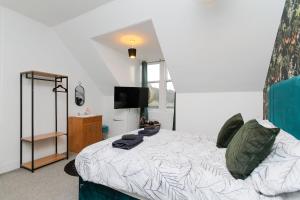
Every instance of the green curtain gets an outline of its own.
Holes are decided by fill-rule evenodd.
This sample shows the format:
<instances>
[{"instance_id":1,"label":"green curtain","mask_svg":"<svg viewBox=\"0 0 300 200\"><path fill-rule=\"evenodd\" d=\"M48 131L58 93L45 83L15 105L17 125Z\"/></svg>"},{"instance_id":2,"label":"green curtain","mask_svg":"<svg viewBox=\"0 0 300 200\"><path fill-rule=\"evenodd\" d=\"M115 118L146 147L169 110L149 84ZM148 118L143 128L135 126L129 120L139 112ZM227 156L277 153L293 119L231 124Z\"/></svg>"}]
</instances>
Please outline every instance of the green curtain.
<instances>
[{"instance_id":1,"label":"green curtain","mask_svg":"<svg viewBox=\"0 0 300 200\"><path fill-rule=\"evenodd\" d=\"M148 83L147 70L147 65L148 65L146 61L142 61L142 87L148 87ZM148 109L146 108L141 108L140 113L140 118L144 117L146 121L147 119L148 121Z\"/></svg>"}]
</instances>

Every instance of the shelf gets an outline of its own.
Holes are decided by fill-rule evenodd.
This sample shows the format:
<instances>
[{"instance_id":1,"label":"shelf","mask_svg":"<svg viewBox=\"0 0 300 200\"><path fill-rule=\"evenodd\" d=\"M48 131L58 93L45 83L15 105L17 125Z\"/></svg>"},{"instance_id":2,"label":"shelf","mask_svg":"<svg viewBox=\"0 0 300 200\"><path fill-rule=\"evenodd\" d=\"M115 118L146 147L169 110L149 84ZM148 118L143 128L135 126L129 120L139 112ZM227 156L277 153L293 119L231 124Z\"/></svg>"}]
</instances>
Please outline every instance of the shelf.
<instances>
[{"instance_id":1,"label":"shelf","mask_svg":"<svg viewBox=\"0 0 300 200\"><path fill-rule=\"evenodd\" d=\"M34 161L34 169L36 169L47 165L53 163L67 158L66 153L61 153L63 154L56 154L45 157L35 160ZM27 169L32 170L32 164L31 162L27 162L27 163L22 164L22 168L23 167Z\"/></svg>"},{"instance_id":2,"label":"shelf","mask_svg":"<svg viewBox=\"0 0 300 200\"><path fill-rule=\"evenodd\" d=\"M68 117L68 77L67 75L58 74L32 70L28 70L20 73L20 126L20 159L21 167L29 170L33 172L39 168L63 159L68 158L68 152L69 154L68 145L68 131L59 132L57 131L58 119L58 92L66 92L66 117ZM35 123L34 114L35 84L41 83L43 81L47 81L52 84L47 84L52 87L47 88L50 89L54 92L55 100L55 114L55 125L56 129L52 132L41 134L37 132L34 132ZM29 90L29 87L23 87L23 82L26 82L26 85L31 86L30 92L31 96L31 126L29 126L33 129L24 136L23 131L23 89ZM52 141L53 138L56 142L51 142L51 144L55 145L55 154L39 159L35 159L35 142L50 140ZM27 145L31 146L31 155L33 159L29 162L23 164L23 146L25 142ZM61 136L66 136L61 139L66 139L66 153L62 154L57 154L58 145L57 138ZM68 127L68 118L66 120ZM57 89L61 87L63 89ZM53 91L53 86L55 90Z\"/></svg>"},{"instance_id":3,"label":"shelf","mask_svg":"<svg viewBox=\"0 0 300 200\"><path fill-rule=\"evenodd\" d=\"M52 73L37 71L26 71L21 73L22 74L26 74L31 75L33 73L34 76L42 77L51 78L67 78L67 76L65 75L56 74Z\"/></svg>"},{"instance_id":4,"label":"shelf","mask_svg":"<svg viewBox=\"0 0 300 200\"><path fill-rule=\"evenodd\" d=\"M40 141L48 139L57 137L61 136L66 135L66 133L58 132L54 132L46 134L35 135L34 137L34 141ZM32 137L30 136L26 137L24 137L20 140L28 142L32 142Z\"/></svg>"}]
</instances>

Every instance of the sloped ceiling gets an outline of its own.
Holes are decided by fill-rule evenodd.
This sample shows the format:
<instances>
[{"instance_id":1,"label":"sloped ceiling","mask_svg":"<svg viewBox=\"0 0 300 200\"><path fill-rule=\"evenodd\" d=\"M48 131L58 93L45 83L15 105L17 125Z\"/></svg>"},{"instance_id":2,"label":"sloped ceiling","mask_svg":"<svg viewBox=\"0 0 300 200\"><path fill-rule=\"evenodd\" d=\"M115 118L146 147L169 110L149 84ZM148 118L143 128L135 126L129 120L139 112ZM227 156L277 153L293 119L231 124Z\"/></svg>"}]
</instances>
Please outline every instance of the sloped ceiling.
<instances>
[{"instance_id":1,"label":"sloped ceiling","mask_svg":"<svg viewBox=\"0 0 300 200\"><path fill-rule=\"evenodd\" d=\"M26 16L30 17L43 23L49 26L57 25L70 19L78 16L93 9L106 3L113 0L0 0L0 5L4 6L8 8L16 11Z\"/></svg>"},{"instance_id":2,"label":"sloped ceiling","mask_svg":"<svg viewBox=\"0 0 300 200\"><path fill-rule=\"evenodd\" d=\"M160 45L151 20L149 20L144 22L120 29L106 34L95 37L94 39L101 44L105 45L119 52L128 58L128 49L132 46L130 43L130 39L137 39L140 41L133 41L133 47L137 49L137 60L142 61L146 61L150 62L152 61L163 60L164 58ZM123 41L123 38L125 38L126 41Z\"/></svg>"},{"instance_id":3,"label":"sloped ceiling","mask_svg":"<svg viewBox=\"0 0 300 200\"><path fill-rule=\"evenodd\" d=\"M224 1L218 0L211 1L203 0L186 0L182 1L166 0L125 0L115 0L81 16L55 27L55 29L73 54L89 72L93 75L94 79L109 79L114 76L104 71L95 75L94 70L101 67L99 58L93 55L96 50L89 44L93 38L143 21L152 20L160 45L176 89L178 93L197 92L249 91L261 91L263 87L278 27L284 4L283 0L228 0Z\"/></svg>"}]
</instances>

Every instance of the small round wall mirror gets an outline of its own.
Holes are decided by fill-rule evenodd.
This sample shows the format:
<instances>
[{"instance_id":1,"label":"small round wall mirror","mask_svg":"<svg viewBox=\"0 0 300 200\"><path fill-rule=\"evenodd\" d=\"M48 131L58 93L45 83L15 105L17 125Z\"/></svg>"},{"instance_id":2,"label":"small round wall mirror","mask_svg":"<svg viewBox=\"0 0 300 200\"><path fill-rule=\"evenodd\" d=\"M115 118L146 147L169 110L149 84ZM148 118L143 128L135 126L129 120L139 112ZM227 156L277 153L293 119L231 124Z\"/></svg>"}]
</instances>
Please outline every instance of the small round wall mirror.
<instances>
[{"instance_id":1,"label":"small round wall mirror","mask_svg":"<svg viewBox=\"0 0 300 200\"><path fill-rule=\"evenodd\" d=\"M83 86L82 87L80 82L79 84L75 89L75 101L76 105L81 106L83 106L85 102L85 90Z\"/></svg>"}]
</instances>

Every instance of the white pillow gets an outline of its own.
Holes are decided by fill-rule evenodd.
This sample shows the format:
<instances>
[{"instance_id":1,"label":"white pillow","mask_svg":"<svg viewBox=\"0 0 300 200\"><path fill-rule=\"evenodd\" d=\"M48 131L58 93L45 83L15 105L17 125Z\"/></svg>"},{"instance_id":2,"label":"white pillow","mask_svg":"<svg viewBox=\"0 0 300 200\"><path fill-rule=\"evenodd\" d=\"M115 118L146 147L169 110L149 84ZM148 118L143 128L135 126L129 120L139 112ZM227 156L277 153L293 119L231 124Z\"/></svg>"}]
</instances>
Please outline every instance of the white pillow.
<instances>
[{"instance_id":1,"label":"white pillow","mask_svg":"<svg viewBox=\"0 0 300 200\"><path fill-rule=\"evenodd\" d=\"M266 128L277 128L273 123L267 120L257 120L258 123Z\"/></svg>"},{"instance_id":2,"label":"white pillow","mask_svg":"<svg viewBox=\"0 0 300 200\"><path fill-rule=\"evenodd\" d=\"M294 192L300 190L300 141L298 140L288 133L282 130L281 130L277 137L273 146L272 151L268 157L254 170L248 178L250 179L254 186L256 190L260 192L265 195L276 195L284 193ZM268 128L274 128L274 124L265 120L260 122L260 124Z\"/></svg>"}]
</instances>

